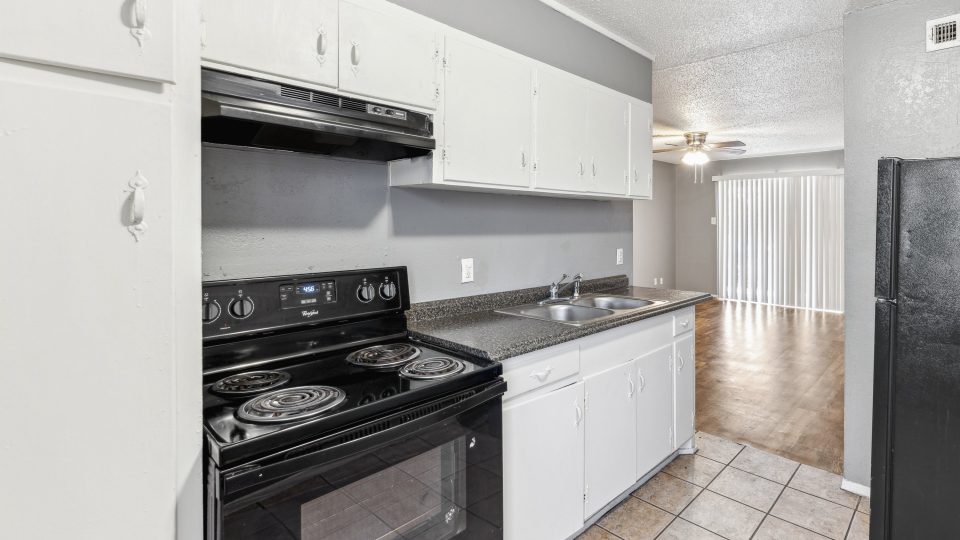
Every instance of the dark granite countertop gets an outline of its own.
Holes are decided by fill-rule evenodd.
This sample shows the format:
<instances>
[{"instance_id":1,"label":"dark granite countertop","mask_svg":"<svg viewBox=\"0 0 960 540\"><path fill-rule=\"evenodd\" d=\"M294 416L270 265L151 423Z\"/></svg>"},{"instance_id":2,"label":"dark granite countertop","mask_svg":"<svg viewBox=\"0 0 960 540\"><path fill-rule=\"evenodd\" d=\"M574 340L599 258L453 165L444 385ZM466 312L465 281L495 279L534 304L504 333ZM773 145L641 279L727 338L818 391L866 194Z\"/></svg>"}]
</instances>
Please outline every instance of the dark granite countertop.
<instances>
[{"instance_id":1,"label":"dark granite countertop","mask_svg":"<svg viewBox=\"0 0 960 540\"><path fill-rule=\"evenodd\" d=\"M492 310L519 304L517 291L502 294L503 300L514 299L512 304L494 305L493 295L485 295L484 302L464 302L465 299L455 299L445 308L442 301L429 303L429 311L422 305L413 307L414 316L408 318L408 329L413 337L422 341L492 360L499 361L576 339L703 302L712 298L709 293L625 286L626 278L621 279L611 278L596 281L587 291L668 301L667 303L636 313L626 313L622 316L577 326L497 313ZM463 307L467 304L475 306L482 305L485 309L470 312ZM601 283L610 284L613 279L617 286L604 289L596 288ZM446 316L431 317L430 313Z\"/></svg>"}]
</instances>

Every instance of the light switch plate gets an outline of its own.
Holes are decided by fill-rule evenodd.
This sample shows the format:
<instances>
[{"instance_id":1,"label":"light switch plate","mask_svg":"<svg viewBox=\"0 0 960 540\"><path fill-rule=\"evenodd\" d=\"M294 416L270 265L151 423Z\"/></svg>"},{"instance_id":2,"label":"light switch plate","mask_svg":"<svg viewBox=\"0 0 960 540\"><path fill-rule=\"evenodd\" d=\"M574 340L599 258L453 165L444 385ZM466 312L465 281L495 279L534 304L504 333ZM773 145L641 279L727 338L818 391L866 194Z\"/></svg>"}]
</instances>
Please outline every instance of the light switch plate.
<instances>
[{"instance_id":1,"label":"light switch plate","mask_svg":"<svg viewBox=\"0 0 960 540\"><path fill-rule=\"evenodd\" d=\"M461 283L467 283L474 281L474 258L466 258L461 260Z\"/></svg>"},{"instance_id":2,"label":"light switch plate","mask_svg":"<svg viewBox=\"0 0 960 540\"><path fill-rule=\"evenodd\" d=\"M717 223L717 218L715 217L711 217L711 225L716 225Z\"/></svg>"},{"instance_id":3,"label":"light switch plate","mask_svg":"<svg viewBox=\"0 0 960 540\"><path fill-rule=\"evenodd\" d=\"M623 249L619 247L616 251L616 264L618 265L622 265L623 263Z\"/></svg>"}]
</instances>

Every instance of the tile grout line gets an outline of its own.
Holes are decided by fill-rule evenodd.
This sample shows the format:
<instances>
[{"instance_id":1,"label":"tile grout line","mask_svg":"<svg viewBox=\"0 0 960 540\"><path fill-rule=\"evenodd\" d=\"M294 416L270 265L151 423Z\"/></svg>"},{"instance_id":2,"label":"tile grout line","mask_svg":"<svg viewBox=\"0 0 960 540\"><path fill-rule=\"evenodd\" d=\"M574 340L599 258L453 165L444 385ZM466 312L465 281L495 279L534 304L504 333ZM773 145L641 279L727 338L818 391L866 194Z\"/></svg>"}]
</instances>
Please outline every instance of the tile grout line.
<instances>
[{"instance_id":1,"label":"tile grout line","mask_svg":"<svg viewBox=\"0 0 960 540\"><path fill-rule=\"evenodd\" d=\"M681 481L685 482L700 488L700 492L694 497L675 514L673 518L662 531L660 531L654 540L661 537L664 532L678 519L682 519L680 516L694 501L701 496L703 492L707 490L707 487L702 487L694 483L678 477L671 474L665 471L660 471ZM713 534L716 534L722 538L726 538L695 523L691 522L690 523L697 527L707 531ZM732 462L743 450L746 447L742 444L740 450L738 450L737 454L733 456L730 461ZM716 462L723 465L723 467L717 475L717 476L725 470L730 464L724 464L721 462ZM699 456L709 460L711 459L704 456ZM708 484L712 483L713 479ZM694 455L699 455L697 454L691 454Z\"/></svg>"},{"instance_id":2,"label":"tile grout line","mask_svg":"<svg viewBox=\"0 0 960 540\"><path fill-rule=\"evenodd\" d=\"M789 484L793 479L800 467L799 463L797 467L791 475L786 484L783 484L780 492L767 512L765 512L763 519L762 518L761 523L753 533L750 538L752 540L755 536L764 522L778 503L786 489Z\"/></svg>"},{"instance_id":3,"label":"tile grout line","mask_svg":"<svg viewBox=\"0 0 960 540\"><path fill-rule=\"evenodd\" d=\"M857 510L855 508L847 527L843 537L846 540L849 536L850 531L852 527L853 520L856 519ZM859 507L860 501L862 498L862 496L858 496L857 501L857 507Z\"/></svg>"},{"instance_id":4,"label":"tile grout line","mask_svg":"<svg viewBox=\"0 0 960 540\"><path fill-rule=\"evenodd\" d=\"M856 508L852 508L845 505L808 492L797 488L792 487L790 488L794 490L817 499L848 509L852 509L856 512ZM780 483L770 479L750 472L731 465L735 469L739 471L754 475L769 481L788 487L791 487L788 484L780 484ZM792 481L793 477L795 473L791 477L790 481ZM798 465L802 466L805 464L800 464ZM816 469L821 471L824 469ZM834 472L830 474L835 474Z\"/></svg>"}]
</instances>

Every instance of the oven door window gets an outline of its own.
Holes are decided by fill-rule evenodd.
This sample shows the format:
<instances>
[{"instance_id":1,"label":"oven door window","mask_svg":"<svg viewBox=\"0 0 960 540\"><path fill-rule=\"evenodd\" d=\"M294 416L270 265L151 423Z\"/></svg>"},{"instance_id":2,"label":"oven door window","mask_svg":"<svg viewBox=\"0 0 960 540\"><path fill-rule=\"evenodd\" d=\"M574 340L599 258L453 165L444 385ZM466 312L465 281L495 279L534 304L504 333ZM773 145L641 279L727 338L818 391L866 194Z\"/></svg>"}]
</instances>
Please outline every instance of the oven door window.
<instances>
[{"instance_id":1,"label":"oven door window","mask_svg":"<svg viewBox=\"0 0 960 540\"><path fill-rule=\"evenodd\" d=\"M335 461L312 466L239 497L222 506L222 539L300 539L304 540L363 539L501 539L502 505L499 400L494 408L483 407L466 412L455 420Z\"/></svg>"}]
</instances>

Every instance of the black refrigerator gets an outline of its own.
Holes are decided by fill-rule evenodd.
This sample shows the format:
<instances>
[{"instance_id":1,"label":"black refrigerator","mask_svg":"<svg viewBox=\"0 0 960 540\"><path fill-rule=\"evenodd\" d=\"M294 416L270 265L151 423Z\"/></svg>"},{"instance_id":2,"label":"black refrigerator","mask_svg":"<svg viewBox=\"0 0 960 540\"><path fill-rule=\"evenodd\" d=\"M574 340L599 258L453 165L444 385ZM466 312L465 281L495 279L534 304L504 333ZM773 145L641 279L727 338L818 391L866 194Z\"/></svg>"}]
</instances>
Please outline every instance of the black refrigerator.
<instances>
[{"instance_id":1,"label":"black refrigerator","mask_svg":"<svg viewBox=\"0 0 960 540\"><path fill-rule=\"evenodd\" d=\"M911 160L893 158L879 161L876 268L876 315L870 540L960 539L960 158Z\"/></svg>"}]
</instances>

